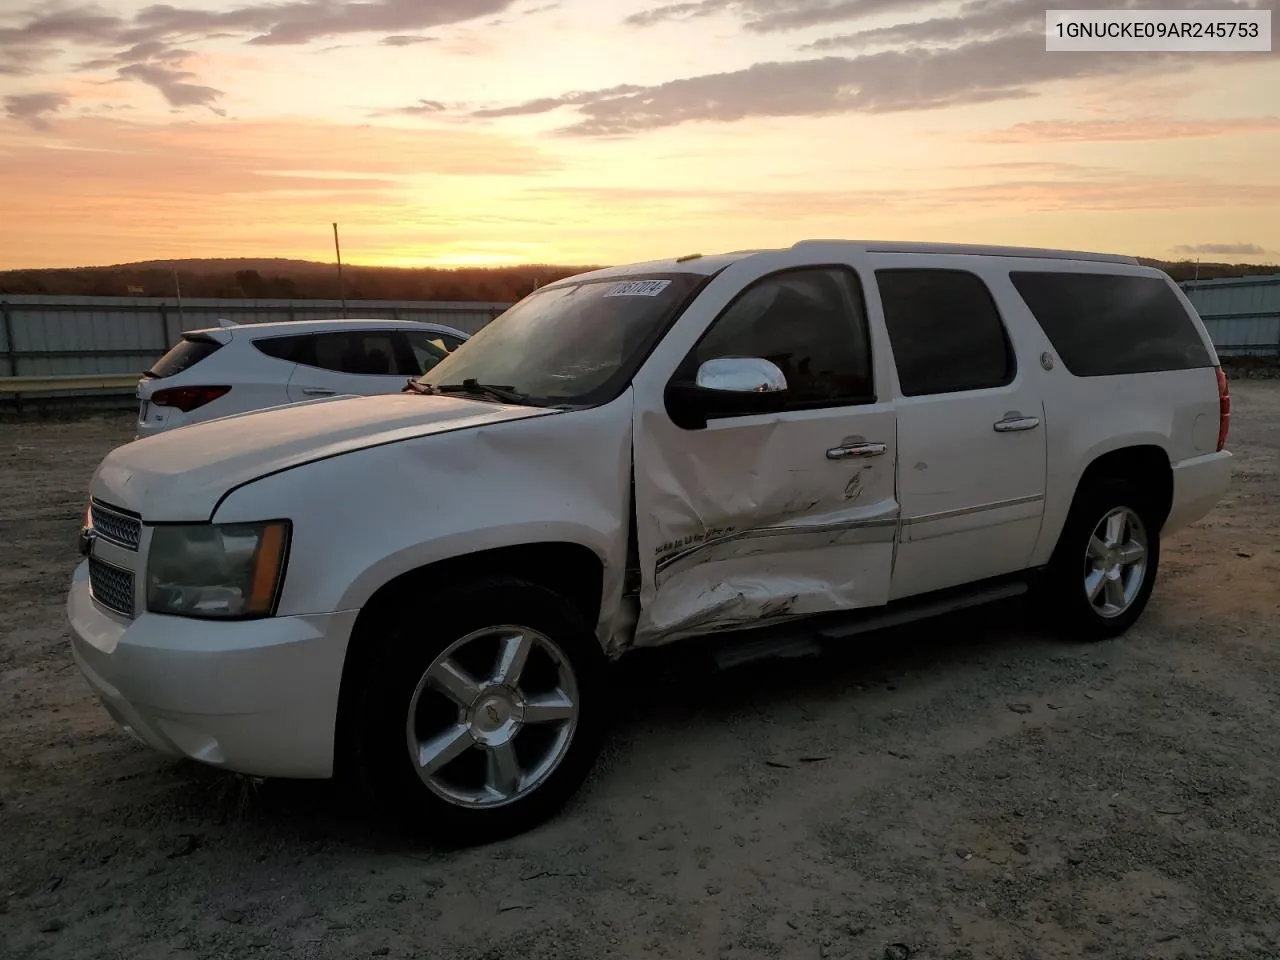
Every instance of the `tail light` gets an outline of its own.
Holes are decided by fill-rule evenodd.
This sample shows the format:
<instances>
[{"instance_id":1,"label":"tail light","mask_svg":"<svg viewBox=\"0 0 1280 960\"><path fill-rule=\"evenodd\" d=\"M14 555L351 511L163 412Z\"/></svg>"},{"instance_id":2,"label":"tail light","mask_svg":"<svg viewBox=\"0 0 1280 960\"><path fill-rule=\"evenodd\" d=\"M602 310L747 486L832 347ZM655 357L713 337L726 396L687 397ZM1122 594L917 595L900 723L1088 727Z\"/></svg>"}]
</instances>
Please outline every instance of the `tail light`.
<instances>
[{"instance_id":1,"label":"tail light","mask_svg":"<svg viewBox=\"0 0 1280 960\"><path fill-rule=\"evenodd\" d=\"M1216 450L1220 452L1225 448L1230 422L1230 397L1227 377L1222 367L1216 367L1219 399L1220 418L1219 423L1219 431Z\"/></svg>"},{"instance_id":2,"label":"tail light","mask_svg":"<svg viewBox=\"0 0 1280 960\"><path fill-rule=\"evenodd\" d=\"M225 385L220 386L192 386L168 388L156 391L150 398L150 402L154 405L172 407L184 412L189 412L205 405L229 392L232 387Z\"/></svg>"}]
</instances>

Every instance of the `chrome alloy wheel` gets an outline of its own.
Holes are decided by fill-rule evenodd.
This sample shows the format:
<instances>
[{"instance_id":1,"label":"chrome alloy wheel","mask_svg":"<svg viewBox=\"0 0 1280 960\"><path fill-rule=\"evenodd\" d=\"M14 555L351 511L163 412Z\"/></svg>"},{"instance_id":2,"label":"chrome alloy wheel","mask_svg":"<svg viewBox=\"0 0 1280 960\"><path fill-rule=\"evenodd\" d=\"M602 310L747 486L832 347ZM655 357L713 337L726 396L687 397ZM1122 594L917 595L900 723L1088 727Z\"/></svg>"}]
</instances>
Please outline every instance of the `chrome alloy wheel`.
<instances>
[{"instance_id":1,"label":"chrome alloy wheel","mask_svg":"<svg viewBox=\"0 0 1280 960\"><path fill-rule=\"evenodd\" d=\"M512 803L538 788L563 761L577 726L580 705L577 681L567 655L549 637L523 626L491 626L468 634L450 645L429 666L414 689L406 720L407 748L417 773L429 789L448 802L467 808L492 808Z\"/></svg>"},{"instance_id":2,"label":"chrome alloy wheel","mask_svg":"<svg viewBox=\"0 0 1280 960\"><path fill-rule=\"evenodd\" d=\"M1094 529L1086 549L1084 568L1084 590L1090 604L1098 615L1109 619L1119 616L1131 607L1141 590L1146 576L1149 541L1145 526L1136 512L1126 507L1117 507L1107 513Z\"/></svg>"}]
</instances>

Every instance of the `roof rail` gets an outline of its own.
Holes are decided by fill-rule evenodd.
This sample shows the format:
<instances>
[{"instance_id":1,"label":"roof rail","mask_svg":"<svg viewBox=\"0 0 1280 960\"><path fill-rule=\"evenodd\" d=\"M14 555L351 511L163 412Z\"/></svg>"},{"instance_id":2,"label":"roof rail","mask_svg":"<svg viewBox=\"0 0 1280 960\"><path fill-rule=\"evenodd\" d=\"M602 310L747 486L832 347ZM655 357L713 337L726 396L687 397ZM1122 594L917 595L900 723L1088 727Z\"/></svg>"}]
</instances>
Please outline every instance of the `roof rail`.
<instances>
[{"instance_id":1,"label":"roof rail","mask_svg":"<svg viewBox=\"0 0 1280 960\"><path fill-rule=\"evenodd\" d=\"M1139 265L1139 261L1134 257L1125 255L1043 248L974 244L918 242L828 240L815 239L799 241L793 245L792 249L825 244L852 244L863 248L869 253L917 253L1034 258L1086 261Z\"/></svg>"}]
</instances>

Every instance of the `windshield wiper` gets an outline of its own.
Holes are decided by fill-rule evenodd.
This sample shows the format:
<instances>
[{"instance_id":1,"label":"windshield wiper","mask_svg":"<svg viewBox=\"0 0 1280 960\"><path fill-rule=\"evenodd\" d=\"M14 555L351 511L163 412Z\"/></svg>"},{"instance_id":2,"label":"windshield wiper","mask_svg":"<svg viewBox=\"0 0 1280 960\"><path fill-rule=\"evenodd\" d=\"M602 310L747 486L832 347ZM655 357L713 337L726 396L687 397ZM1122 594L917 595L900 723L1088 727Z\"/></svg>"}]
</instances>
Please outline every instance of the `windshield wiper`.
<instances>
[{"instance_id":1,"label":"windshield wiper","mask_svg":"<svg viewBox=\"0 0 1280 960\"><path fill-rule=\"evenodd\" d=\"M461 383L426 385L431 391L439 394L462 393L480 396L488 396L501 402L515 404L530 404L530 395L518 391L509 385L480 384L475 378L468 378Z\"/></svg>"},{"instance_id":2,"label":"windshield wiper","mask_svg":"<svg viewBox=\"0 0 1280 960\"><path fill-rule=\"evenodd\" d=\"M428 395L433 395L437 392L432 388L430 384L423 384L416 379L411 377L406 382L405 386L401 392L410 392Z\"/></svg>"}]
</instances>

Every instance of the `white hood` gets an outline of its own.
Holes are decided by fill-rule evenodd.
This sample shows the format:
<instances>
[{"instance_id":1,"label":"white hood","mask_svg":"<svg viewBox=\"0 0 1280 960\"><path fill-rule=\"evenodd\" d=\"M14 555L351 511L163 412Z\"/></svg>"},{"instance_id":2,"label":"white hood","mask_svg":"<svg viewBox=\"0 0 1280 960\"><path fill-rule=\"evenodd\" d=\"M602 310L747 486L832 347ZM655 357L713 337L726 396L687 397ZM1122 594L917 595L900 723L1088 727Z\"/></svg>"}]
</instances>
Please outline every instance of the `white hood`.
<instances>
[{"instance_id":1,"label":"white hood","mask_svg":"<svg viewBox=\"0 0 1280 960\"><path fill-rule=\"evenodd\" d=\"M556 413L544 408L503 405L454 397L396 394L366 397L336 398L290 405L183 427L124 445L109 453L97 470L91 484L91 495L109 504L137 512L148 522L209 520L219 500L228 491L254 479L298 465L378 445L455 430Z\"/></svg>"}]
</instances>

